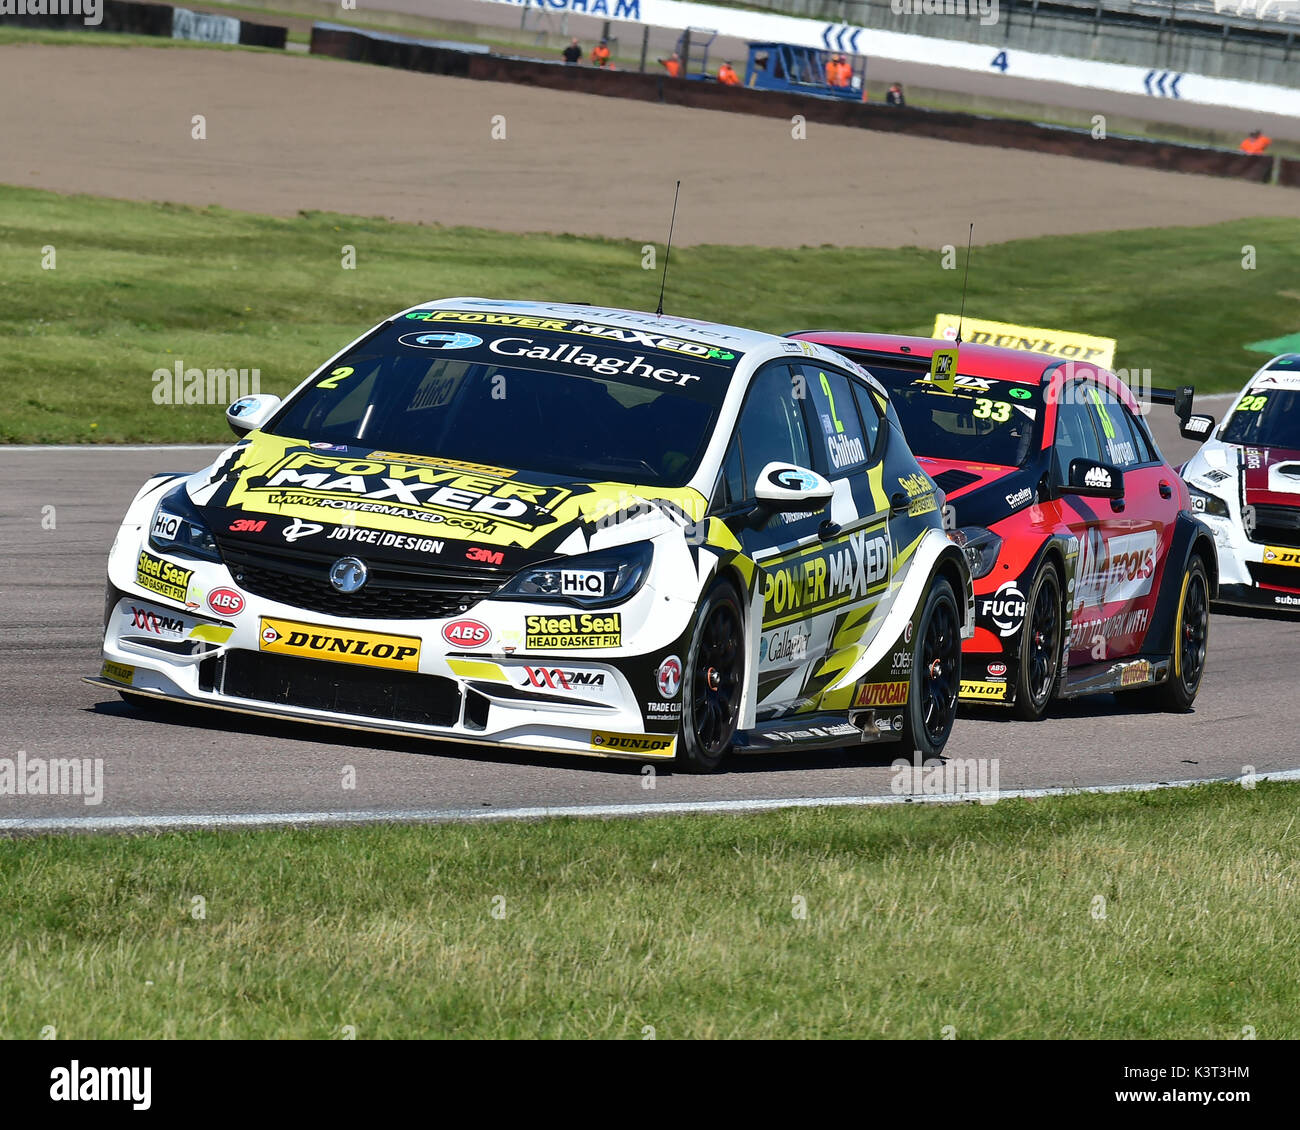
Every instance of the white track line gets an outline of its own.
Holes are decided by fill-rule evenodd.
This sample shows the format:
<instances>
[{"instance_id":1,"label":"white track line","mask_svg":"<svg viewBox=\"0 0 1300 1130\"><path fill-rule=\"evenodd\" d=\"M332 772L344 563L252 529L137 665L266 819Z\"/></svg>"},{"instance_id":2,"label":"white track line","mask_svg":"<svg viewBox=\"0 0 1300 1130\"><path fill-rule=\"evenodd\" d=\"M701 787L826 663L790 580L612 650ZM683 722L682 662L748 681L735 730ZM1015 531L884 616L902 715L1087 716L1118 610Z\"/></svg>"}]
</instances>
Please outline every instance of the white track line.
<instances>
[{"instance_id":1,"label":"white track line","mask_svg":"<svg viewBox=\"0 0 1300 1130\"><path fill-rule=\"evenodd\" d=\"M151 445L83 444L55 445L0 445L0 454L15 452L26 453L52 452L56 453L69 452L159 452L218 451L232 445L219 443L206 445L169 445L165 444Z\"/></svg>"},{"instance_id":2,"label":"white track line","mask_svg":"<svg viewBox=\"0 0 1300 1130\"><path fill-rule=\"evenodd\" d=\"M1117 794L1240 782L1238 777L1163 782L999 790L996 794L981 793L934 795L884 795L749 799L519 808L495 810L473 809L426 809L342 812L338 811L156 815L152 816L64 817L24 817L0 818L0 832L55 832L70 831L113 832L297 825L362 825L392 823L475 823L567 817L604 818L617 817L758 812L819 807L864 807L913 803L988 803L1008 799L1029 799L1086 794ZM1256 781L1300 782L1300 768L1257 775Z\"/></svg>"}]
</instances>

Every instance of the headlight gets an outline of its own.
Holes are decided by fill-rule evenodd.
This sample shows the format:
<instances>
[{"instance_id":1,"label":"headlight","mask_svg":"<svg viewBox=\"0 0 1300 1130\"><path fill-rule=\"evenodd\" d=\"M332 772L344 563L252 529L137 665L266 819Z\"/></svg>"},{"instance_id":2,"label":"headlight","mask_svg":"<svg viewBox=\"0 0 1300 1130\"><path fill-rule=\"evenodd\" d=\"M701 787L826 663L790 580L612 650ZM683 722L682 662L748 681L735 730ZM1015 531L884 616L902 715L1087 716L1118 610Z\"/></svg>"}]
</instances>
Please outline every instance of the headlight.
<instances>
[{"instance_id":1,"label":"headlight","mask_svg":"<svg viewBox=\"0 0 1300 1130\"><path fill-rule=\"evenodd\" d=\"M653 551L650 543L644 542L583 556L560 559L522 570L496 592L495 597L564 602L588 607L612 604L626 600L639 590L649 572Z\"/></svg>"},{"instance_id":2,"label":"headlight","mask_svg":"<svg viewBox=\"0 0 1300 1130\"><path fill-rule=\"evenodd\" d=\"M152 517L148 540L151 547L159 551L217 561L221 560L214 538L191 501L183 484L169 493L159 502Z\"/></svg>"},{"instance_id":3,"label":"headlight","mask_svg":"<svg viewBox=\"0 0 1300 1130\"><path fill-rule=\"evenodd\" d=\"M1226 518L1230 516L1226 502L1218 497L1193 487L1189 486L1193 512Z\"/></svg>"},{"instance_id":4,"label":"headlight","mask_svg":"<svg viewBox=\"0 0 1300 1130\"><path fill-rule=\"evenodd\" d=\"M1002 538L991 531L980 527L963 527L949 533L950 540L960 547L965 557L973 579L985 576L993 569L1002 545Z\"/></svg>"}]
</instances>

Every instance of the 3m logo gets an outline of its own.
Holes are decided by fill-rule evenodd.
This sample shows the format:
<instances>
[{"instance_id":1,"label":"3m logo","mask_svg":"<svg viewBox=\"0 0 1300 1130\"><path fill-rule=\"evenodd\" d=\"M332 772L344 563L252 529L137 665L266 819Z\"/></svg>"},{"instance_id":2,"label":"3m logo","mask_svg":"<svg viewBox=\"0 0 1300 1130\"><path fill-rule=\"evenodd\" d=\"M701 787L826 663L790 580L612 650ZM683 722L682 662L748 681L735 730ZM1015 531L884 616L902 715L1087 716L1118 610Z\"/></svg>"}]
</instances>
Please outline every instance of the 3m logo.
<instances>
[{"instance_id":1,"label":"3m logo","mask_svg":"<svg viewBox=\"0 0 1300 1130\"><path fill-rule=\"evenodd\" d=\"M502 564L505 556L499 551L493 551L480 547L471 547L465 554L467 560L479 563L498 565Z\"/></svg>"},{"instance_id":2,"label":"3m logo","mask_svg":"<svg viewBox=\"0 0 1300 1130\"><path fill-rule=\"evenodd\" d=\"M467 647L477 647L485 645L490 641L492 633L488 627L477 620L465 619L455 621L445 626L442 631L443 639L452 646Z\"/></svg>"},{"instance_id":3,"label":"3m logo","mask_svg":"<svg viewBox=\"0 0 1300 1130\"><path fill-rule=\"evenodd\" d=\"M637 735L594 731L592 735L591 744L594 750L609 753L632 754L654 757L670 757L674 756L675 738L669 735Z\"/></svg>"},{"instance_id":4,"label":"3m logo","mask_svg":"<svg viewBox=\"0 0 1300 1130\"><path fill-rule=\"evenodd\" d=\"M230 532L253 533L262 532L266 526L266 520L238 519L231 523L228 528Z\"/></svg>"},{"instance_id":5,"label":"3m logo","mask_svg":"<svg viewBox=\"0 0 1300 1130\"><path fill-rule=\"evenodd\" d=\"M421 642L419 638L362 632L265 618L261 620L260 649L265 652L368 666L417 672Z\"/></svg>"},{"instance_id":6,"label":"3m logo","mask_svg":"<svg viewBox=\"0 0 1300 1130\"><path fill-rule=\"evenodd\" d=\"M907 703L910 684L906 681L893 682L866 684L861 687L855 700L855 707L901 705Z\"/></svg>"}]
</instances>

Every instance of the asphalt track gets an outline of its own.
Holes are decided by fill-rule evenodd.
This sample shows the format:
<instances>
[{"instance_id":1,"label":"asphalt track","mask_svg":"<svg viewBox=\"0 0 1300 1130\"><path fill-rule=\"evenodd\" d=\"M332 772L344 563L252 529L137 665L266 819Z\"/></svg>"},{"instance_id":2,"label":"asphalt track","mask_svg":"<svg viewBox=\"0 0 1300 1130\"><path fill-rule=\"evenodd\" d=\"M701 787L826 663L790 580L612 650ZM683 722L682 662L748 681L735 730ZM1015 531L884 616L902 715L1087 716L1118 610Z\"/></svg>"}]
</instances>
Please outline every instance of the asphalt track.
<instances>
[{"instance_id":1,"label":"asphalt track","mask_svg":"<svg viewBox=\"0 0 1300 1130\"><path fill-rule=\"evenodd\" d=\"M163 826L367 818L438 819L563 809L610 815L705 803L727 808L891 795L893 749L880 745L842 754L756 755L735 759L727 774L699 778L658 767L650 790L639 764L387 738L196 711L164 720L143 714L80 678L97 672L105 558L119 520L136 487L151 471L196 468L211 458L202 448L48 448L0 450L0 758L102 757L105 787L102 803L90 807L77 797L0 795L0 830L62 822L109 821L105 826L134 827L133 816ZM1194 713L1179 716L1138 712L1110 695L1061 705L1041 724L1014 723L992 709L962 714L947 750L949 757L997 757L1002 791L1236 777L1250 764L1261 774L1300 768L1300 703L1293 694L1300 642L1294 622L1220 613L1213 617L1207 673ZM1170 459L1184 459L1190 448L1173 434L1170 420L1158 419L1157 433ZM347 766L355 767L355 789L342 788Z\"/></svg>"}]
</instances>

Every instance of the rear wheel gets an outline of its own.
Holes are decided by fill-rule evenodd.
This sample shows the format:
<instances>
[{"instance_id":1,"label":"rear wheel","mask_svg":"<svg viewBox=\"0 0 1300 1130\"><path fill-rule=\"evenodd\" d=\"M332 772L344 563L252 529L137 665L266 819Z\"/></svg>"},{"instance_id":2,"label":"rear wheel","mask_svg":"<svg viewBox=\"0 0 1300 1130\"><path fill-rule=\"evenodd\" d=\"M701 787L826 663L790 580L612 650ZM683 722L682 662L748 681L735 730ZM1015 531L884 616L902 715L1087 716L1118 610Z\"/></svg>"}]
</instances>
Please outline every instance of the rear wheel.
<instances>
[{"instance_id":1,"label":"rear wheel","mask_svg":"<svg viewBox=\"0 0 1300 1130\"><path fill-rule=\"evenodd\" d=\"M913 659L908 704L905 712L904 743L925 758L939 756L950 735L955 720L960 678L961 650L960 619L952 586L944 577L936 577L932 584L918 623Z\"/></svg>"},{"instance_id":2,"label":"rear wheel","mask_svg":"<svg viewBox=\"0 0 1300 1130\"><path fill-rule=\"evenodd\" d=\"M684 768L694 772L713 772L719 768L730 751L737 726L744 674L744 621L740 599L731 583L719 581L711 587L701 606L688 652L682 691L683 708L678 760Z\"/></svg>"},{"instance_id":3,"label":"rear wheel","mask_svg":"<svg viewBox=\"0 0 1300 1130\"><path fill-rule=\"evenodd\" d=\"M1171 659L1170 678L1164 683L1135 693L1135 697L1152 708L1176 713L1189 712L1197 695L1203 674L1208 642L1209 616L1209 583L1204 561L1198 556L1192 556L1182 580Z\"/></svg>"},{"instance_id":4,"label":"rear wheel","mask_svg":"<svg viewBox=\"0 0 1300 1130\"><path fill-rule=\"evenodd\" d=\"M1013 712L1021 720L1039 720L1046 714L1056 686L1061 658L1063 622L1060 575L1055 564L1049 561L1042 566L1036 576L1026 603L1026 615L1021 631L1021 641Z\"/></svg>"}]
</instances>

